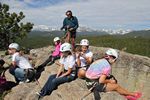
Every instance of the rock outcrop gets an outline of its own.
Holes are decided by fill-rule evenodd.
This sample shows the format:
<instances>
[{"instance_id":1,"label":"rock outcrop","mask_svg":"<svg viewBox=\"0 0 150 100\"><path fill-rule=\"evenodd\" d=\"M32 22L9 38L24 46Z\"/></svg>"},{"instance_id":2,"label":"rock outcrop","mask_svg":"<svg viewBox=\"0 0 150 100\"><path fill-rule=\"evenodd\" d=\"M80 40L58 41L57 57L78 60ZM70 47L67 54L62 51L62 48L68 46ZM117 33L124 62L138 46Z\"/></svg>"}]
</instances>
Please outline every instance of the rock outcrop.
<instances>
[{"instance_id":1,"label":"rock outcrop","mask_svg":"<svg viewBox=\"0 0 150 100\"><path fill-rule=\"evenodd\" d=\"M150 58L142 56L136 55L131 54L120 51L120 56L116 63L116 64L113 65L112 70L113 75L117 78L119 84L127 89L131 91L140 91L144 94L140 100L150 100L150 94L149 96L150 90ZM39 79L39 85L38 82L36 82L26 83L18 85L11 89L11 93L10 91L4 98L4 100L37 100L35 92L39 91L44 84L47 80L49 75L56 73L59 66L58 67L56 64L52 64L54 65L49 66L48 65L42 73L40 78ZM46 96L42 99L44 100L81 100L82 97L87 93L88 93L88 90L85 84L85 81L81 79L76 79L76 80L69 83L66 83L59 86L57 90L53 91L51 95L50 96ZM92 93L87 96L84 100L126 100L124 97L115 92L111 92L107 93L97 93ZM52 47L45 47L39 49L31 50L31 54L35 56L34 62L36 66L43 62L49 55L49 51L53 49ZM104 51L108 48L96 47L90 47L90 48L94 53L95 60L96 59L100 58L104 55ZM6 71L6 76L8 81L14 81L13 77L10 75L8 71Z\"/></svg>"}]
</instances>

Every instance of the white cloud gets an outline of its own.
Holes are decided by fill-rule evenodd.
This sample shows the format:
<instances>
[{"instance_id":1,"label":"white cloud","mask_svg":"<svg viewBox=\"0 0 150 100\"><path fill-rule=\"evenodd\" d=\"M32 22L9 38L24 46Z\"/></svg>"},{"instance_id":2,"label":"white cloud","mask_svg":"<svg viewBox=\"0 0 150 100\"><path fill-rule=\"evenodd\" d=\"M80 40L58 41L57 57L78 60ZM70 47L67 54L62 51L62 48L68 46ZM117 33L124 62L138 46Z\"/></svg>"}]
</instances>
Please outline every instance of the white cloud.
<instances>
[{"instance_id":1,"label":"white cloud","mask_svg":"<svg viewBox=\"0 0 150 100\"><path fill-rule=\"evenodd\" d=\"M60 27L62 24L63 19L65 16L65 12L66 10L71 9L72 10L74 15L78 17L79 21L79 23L85 26L96 28L134 28L135 24L135 28L139 28L141 24L142 25L146 23L148 25L144 27L150 27L150 17L149 19L150 14L149 10L150 8L149 3L150 5L150 0L84 0L76 2L62 2L55 5L50 5L45 7L33 8L32 8L28 6L23 2L18 1L14 0L2 0L6 3L10 5L11 9L11 11L20 12L18 11L23 11L26 16L25 21L30 21L36 24L44 24L50 26L55 26ZM32 0L28 0L25 2L32 3Z\"/></svg>"}]
</instances>

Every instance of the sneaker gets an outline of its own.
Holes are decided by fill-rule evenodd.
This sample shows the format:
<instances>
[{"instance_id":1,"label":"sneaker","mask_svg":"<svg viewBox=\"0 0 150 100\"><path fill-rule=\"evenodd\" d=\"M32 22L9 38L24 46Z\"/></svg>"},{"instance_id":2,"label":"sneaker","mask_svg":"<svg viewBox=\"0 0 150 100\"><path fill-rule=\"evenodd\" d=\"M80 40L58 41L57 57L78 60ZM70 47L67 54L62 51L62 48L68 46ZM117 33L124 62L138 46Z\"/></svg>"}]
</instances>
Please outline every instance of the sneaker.
<instances>
[{"instance_id":1,"label":"sneaker","mask_svg":"<svg viewBox=\"0 0 150 100\"><path fill-rule=\"evenodd\" d=\"M42 100L43 96L42 97L40 93L42 92L36 92L36 94L38 97L37 98L38 100Z\"/></svg>"},{"instance_id":2,"label":"sneaker","mask_svg":"<svg viewBox=\"0 0 150 100\"><path fill-rule=\"evenodd\" d=\"M137 100L137 98L133 96L126 96L124 97L128 100Z\"/></svg>"},{"instance_id":3,"label":"sneaker","mask_svg":"<svg viewBox=\"0 0 150 100\"><path fill-rule=\"evenodd\" d=\"M23 84L24 82L25 81L20 81L19 84Z\"/></svg>"},{"instance_id":4,"label":"sneaker","mask_svg":"<svg viewBox=\"0 0 150 100\"><path fill-rule=\"evenodd\" d=\"M136 98L140 98L142 95L143 94L139 92L135 92L135 96Z\"/></svg>"},{"instance_id":5,"label":"sneaker","mask_svg":"<svg viewBox=\"0 0 150 100\"><path fill-rule=\"evenodd\" d=\"M30 82L30 80L28 79L26 79L25 82L26 83Z\"/></svg>"},{"instance_id":6,"label":"sneaker","mask_svg":"<svg viewBox=\"0 0 150 100\"><path fill-rule=\"evenodd\" d=\"M41 93L40 95L41 92L37 92L35 93L39 96L41 96Z\"/></svg>"},{"instance_id":7,"label":"sneaker","mask_svg":"<svg viewBox=\"0 0 150 100\"><path fill-rule=\"evenodd\" d=\"M133 96L126 96L124 97L128 99L126 100L138 100L142 95L143 94L139 92L135 92L135 95Z\"/></svg>"}]
</instances>

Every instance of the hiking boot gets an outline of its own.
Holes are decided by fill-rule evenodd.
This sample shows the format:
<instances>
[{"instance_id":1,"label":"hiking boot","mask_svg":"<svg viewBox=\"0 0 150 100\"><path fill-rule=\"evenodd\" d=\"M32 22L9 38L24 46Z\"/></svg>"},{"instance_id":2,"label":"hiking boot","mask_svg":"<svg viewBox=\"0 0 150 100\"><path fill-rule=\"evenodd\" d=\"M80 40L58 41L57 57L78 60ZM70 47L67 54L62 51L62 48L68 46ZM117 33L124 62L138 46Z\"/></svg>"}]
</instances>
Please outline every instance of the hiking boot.
<instances>
[{"instance_id":1,"label":"hiking boot","mask_svg":"<svg viewBox=\"0 0 150 100\"><path fill-rule=\"evenodd\" d=\"M31 80L27 79L23 81L18 82L20 83L19 84L31 82L29 81Z\"/></svg>"},{"instance_id":2,"label":"hiking boot","mask_svg":"<svg viewBox=\"0 0 150 100\"><path fill-rule=\"evenodd\" d=\"M25 82L26 83L30 82L30 80L28 79L26 79Z\"/></svg>"},{"instance_id":3,"label":"hiking boot","mask_svg":"<svg viewBox=\"0 0 150 100\"><path fill-rule=\"evenodd\" d=\"M39 96L41 96L41 93L40 95L41 92L37 92L35 93Z\"/></svg>"},{"instance_id":4,"label":"hiking boot","mask_svg":"<svg viewBox=\"0 0 150 100\"><path fill-rule=\"evenodd\" d=\"M35 100L40 100L44 97L43 96L42 97L40 93L42 92L36 92L36 96L37 95Z\"/></svg>"}]
</instances>

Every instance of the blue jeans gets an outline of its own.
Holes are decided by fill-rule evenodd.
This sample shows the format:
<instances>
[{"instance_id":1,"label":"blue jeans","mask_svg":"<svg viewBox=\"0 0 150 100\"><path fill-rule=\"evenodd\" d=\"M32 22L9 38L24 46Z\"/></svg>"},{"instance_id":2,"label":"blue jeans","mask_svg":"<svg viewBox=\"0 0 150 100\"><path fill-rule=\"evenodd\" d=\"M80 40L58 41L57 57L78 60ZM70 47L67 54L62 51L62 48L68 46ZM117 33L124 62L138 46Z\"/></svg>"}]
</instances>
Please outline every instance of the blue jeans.
<instances>
[{"instance_id":1,"label":"blue jeans","mask_svg":"<svg viewBox=\"0 0 150 100\"><path fill-rule=\"evenodd\" d=\"M26 74L24 70L24 69L16 67L13 67L9 69L9 72L15 77L16 81L16 82L23 81L26 79L25 74Z\"/></svg>"},{"instance_id":2,"label":"blue jeans","mask_svg":"<svg viewBox=\"0 0 150 100\"><path fill-rule=\"evenodd\" d=\"M53 75L49 76L49 77L46 83L40 92L40 95L43 96L47 95L52 93L53 90L57 89L58 86L63 83L68 82L69 82L75 79L75 78L76 77L71 75L62 77L58 78L60 77L56 78L56 74Z\"/></svg>"}]
</instances>

